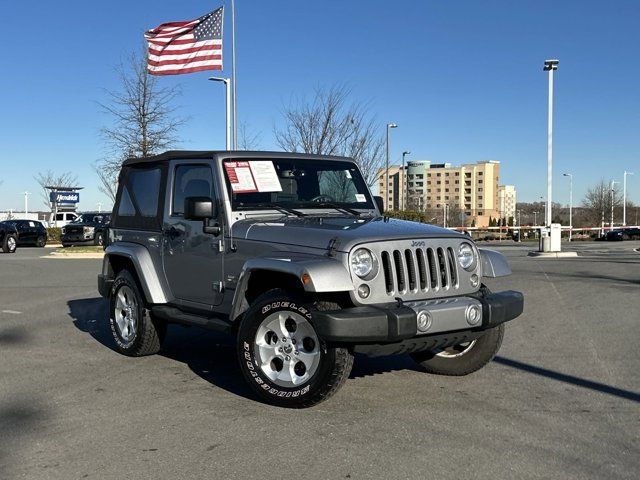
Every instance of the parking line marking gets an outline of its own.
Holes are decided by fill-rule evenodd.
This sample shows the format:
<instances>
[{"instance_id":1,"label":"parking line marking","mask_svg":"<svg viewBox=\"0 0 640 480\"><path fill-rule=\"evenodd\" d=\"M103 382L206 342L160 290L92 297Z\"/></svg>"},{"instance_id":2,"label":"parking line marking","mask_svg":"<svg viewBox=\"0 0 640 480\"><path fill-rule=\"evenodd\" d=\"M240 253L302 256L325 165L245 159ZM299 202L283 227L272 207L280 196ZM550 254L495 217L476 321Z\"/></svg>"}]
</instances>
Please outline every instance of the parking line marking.
<instances>
[{"instance_id":1,"label":"parking line marking","mask_svg":"<svg viewBox=\"0 0 640 480\"><path fill-rule=\"evenodd\" d=\"M8 314L12 314L17 315L22 314L22 312L13 310L3 310L0 312Z\"/></svg>"}]
</instances>

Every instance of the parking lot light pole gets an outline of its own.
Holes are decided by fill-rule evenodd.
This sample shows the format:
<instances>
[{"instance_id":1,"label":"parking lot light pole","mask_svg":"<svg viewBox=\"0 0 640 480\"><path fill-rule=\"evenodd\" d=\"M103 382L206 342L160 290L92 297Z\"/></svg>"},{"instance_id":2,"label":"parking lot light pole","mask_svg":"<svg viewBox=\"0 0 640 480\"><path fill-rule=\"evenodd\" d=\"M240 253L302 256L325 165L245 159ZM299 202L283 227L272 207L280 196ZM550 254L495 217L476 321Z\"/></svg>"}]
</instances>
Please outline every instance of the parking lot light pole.
<instances>
[{"instance_id":1,"label":"parking lot light pole","mask_svg":"<svg viewBox=\"0 0 640 480\"><path fill-rule=\"evenodd\" d=\"M545 218L546 226L549 227L552 221L552 144L553 122L553 72L557 70L559 61L556 59L552 59L548 60L545 60L543 70L549 72L548 79L548 125L547 166L547 193Z\"/></svg>"},{"instance_id":2,"label":"parking lot light pole","mask_svg":"<svg viewBox=\"0 0 640 480\"><path fill-rule=\"evenodd\" d=\"M570 195L569 204L570 202L569 211L569 241L571 241L572 237L572 184L572 174L570 173L564 173L563 176L569 177L570 183Z\"/></svg>"},{"instance_id":3,"label":"parking lot light pole","mask_svg":"<svg viewBox=\"0 0 640 480\"><path fill-rule=\"evenodd\" d=\"M225 86L225 95L226 113L225 117L226 121L226 133L225 146L226 150L231 150L231 98L230 79L221 77L210 77L209 79L210 81L223 82Z\"/></svg>"},{"instance_id":4,"label":"parking lot light pole","mask_svg":"<svg viewBox=\"0 0 640 480\"><path fill-rule=\"evenodd\" d=\"M635 173L631 172L624 171L623 182L623 221L622 223L623 227L626 227L626 206L627 186L627 175L632 175Z\"/></svg>"},{"instance_id":5,"label":"parking lot light pole","mask_svg":"<svg viewBox=\"0 0 640 480\"><path fill-rule=\"evenodd\" d=\"M613 180L611 180L610 188L611 196L611 213L610 226L610 230L614 229L613 228L614 214L614 186L616 183L620 183Z\"/></svg>"},{"instance_id":6,"label":"parking lot light pole","mask_svg":"<svg viewBox=\"0 0 640 480\"><path fill-rule=\"evenodd\" d=\"M386 126L386 160L385 183L385 194L384 205L387 210L389 207L389 170L390 148L390 128L397 128L397 125L393 123L388 123Z\"/></svg>"},{"instance_id":7,"label":"parking lot light pole","mask_svg":"<svg viewBox=\"0 0 640 480\"><path fill-rule=\"evenodd\" d=\"M537 214L540 212L535 211L533 212L534 216L534 226L537 226Z\"/></svg>"},{"instance_id":8,"label":"parking lot light pole","mask_svg":"<svg viewBox=\"0 0 640 480\"><path fill-rule=\"evenodd\" d=\"M402 176L403 180L402 185L402 209L406 211L408 204L408 177L407 172L405 169L405 156L412 153L409 151L402 151Z\"/></svg>"}]
</instances>

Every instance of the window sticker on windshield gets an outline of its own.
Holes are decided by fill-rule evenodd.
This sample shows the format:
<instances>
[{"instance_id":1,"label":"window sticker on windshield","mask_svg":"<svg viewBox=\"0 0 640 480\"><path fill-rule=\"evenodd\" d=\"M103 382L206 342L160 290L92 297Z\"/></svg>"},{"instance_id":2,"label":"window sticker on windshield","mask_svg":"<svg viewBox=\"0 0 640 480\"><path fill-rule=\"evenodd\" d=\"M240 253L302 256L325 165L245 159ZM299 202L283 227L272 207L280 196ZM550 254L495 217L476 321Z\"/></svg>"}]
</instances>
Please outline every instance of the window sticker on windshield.
<instances>
[{"instance_id":1,"label":"window sticker on windshield","mask_svg":"<svg viewBox=\"0 0 640 480\"><path fill-rule=\"evenodd\" d=\"M259 192L278 192L282 191L281 184L272 161L252 161L250 164L252 174Z\"/></svg>"},{"instance_id":2,"label":"window sticker on windshield","mask_svg":"<svg viewBox=\"0 0 640 480\"><path fill-rule=\"evenodd\" d=\"M360 194L358 193L356 194L355 195L356 201L360 203L365 202L366 202L366 197L364 194Z\"/></svg>"},{"instance_id":3,"label":"window sticker on windshield","mask_svg":"<svg viewBox=\"0 0 640 480\"><path fill-rule=\"evenodd\" d=\"M258 191L251 169L249 162L225 162L224 164L227 175L232 188L232 192L237 193L250 193Z\"/></svg>"},{"instance_id":4,"label":"window sticker on windshield","mask_svg":"<svg viewBox=\"0 0 640 480\"><path fill-rule=\"evenodd\" d=\"M352 179L352 176L349 170L345 170L345 174L348 179Z\"/></svg>"}]
</instances>

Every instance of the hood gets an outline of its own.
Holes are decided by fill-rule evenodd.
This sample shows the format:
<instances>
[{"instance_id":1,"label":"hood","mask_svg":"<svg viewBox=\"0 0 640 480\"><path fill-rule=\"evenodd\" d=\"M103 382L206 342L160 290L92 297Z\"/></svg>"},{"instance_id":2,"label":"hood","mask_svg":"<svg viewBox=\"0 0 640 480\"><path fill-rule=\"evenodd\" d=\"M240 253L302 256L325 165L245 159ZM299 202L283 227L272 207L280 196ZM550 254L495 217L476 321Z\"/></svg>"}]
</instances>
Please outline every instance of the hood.
<instances>
[{"instance_id":1,"label":"hood","mask_svg":"<svg viewBox=\"0 0 640 480\"><path fill-rule=\"evenodd\" d=\"M347 252L355 245L370 242L402 239L425 238L454 238L465 237L461 234L450 230L435 226L408 221L379 217L358 219L353 217L284 217L274 218L247 219L236 222L233 226L233 237L249 240L302 246L323 249L327 249L331 242L336 250Z\"/></svg>"}]
</instances>

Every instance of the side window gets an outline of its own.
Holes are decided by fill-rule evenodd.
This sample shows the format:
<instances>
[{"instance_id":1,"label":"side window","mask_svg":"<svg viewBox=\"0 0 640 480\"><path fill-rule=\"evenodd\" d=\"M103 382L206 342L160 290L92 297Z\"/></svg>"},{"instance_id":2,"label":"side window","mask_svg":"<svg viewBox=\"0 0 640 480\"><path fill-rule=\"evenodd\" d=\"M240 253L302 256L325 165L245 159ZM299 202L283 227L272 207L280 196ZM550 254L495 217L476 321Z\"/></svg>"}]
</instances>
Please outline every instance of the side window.
<instances>
[{"instance_id":1,"label":"side window","mask_svg":"<svg viewBox=\"0 0 640 480\"><path fill-rule=\"evenodd\" d=\"M160 181L160 168L152 169L131 169L128 180L129 193L134 206L137 206L137 213L144 217L156 217L158 208L158 196Z\"/></svg>"},{"instance_id":2,"label":"side window","mask_svg":"<svg viewBox=\"0 0 640 480\"><path fill-rule=\"evenodd\" d=\"M171 215L180 215L184 214L184 202L187 197L207 197L214 198L212 172L210 167L206 165L181 165L176 167L173 186L172 203Z\"/></svg>"},{"instance_id":3,"label":"side window","mask_svg":"<svg viewBox=\"0 0 640 480\"><path fill-rule=\"evenodd\" d=\"M120 190L118 194L116 213L113 224L115 228L126 228L148 230L159 230L161 226L160 210L161 206L161 184L164 180L164 167L158 164L151 166L141 166L125 167L121 175Z\"/></svg>"}]
</instances>

